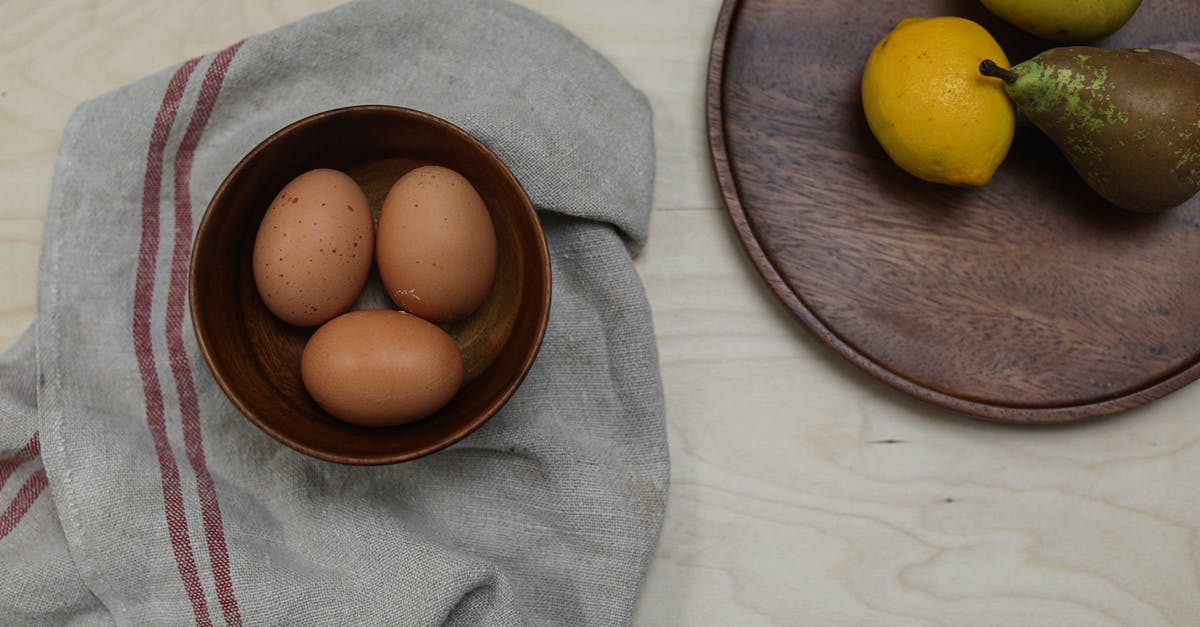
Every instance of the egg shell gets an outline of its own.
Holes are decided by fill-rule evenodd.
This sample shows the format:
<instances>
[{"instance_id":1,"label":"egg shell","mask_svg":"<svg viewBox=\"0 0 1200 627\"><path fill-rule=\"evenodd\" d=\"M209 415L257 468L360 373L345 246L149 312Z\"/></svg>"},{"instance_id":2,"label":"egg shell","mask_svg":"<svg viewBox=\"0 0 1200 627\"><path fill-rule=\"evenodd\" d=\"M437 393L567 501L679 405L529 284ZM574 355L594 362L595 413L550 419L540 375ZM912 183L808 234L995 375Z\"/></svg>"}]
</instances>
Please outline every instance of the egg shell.
<instances>
[{"instance_id":1,"label":"egg shell","mask_svg":"<svg viewBox=\"0 0 1200 627\"><path fill-rule=\"evenodd\" d=\"M361 291L369 275L373 260L374 238L373 220L366 195L353 179L340 171L329 169L315 169L301 174L286 185L275 198L262 219L255 240L252 265L257 291L268 309L281 320L297 326L316 326L347 310Z\"/></svg>"},{"instance_id":2,"label":"egg shell","mask_svg":"<svg viewBox=\"0 0 1200 627\"><path fill-rule=\"evenodd\" d=\"M453 170L439 166L423 166L408 172L392 186L384 201L379 221L376 246L377 263L382 281L393 301L402 309L432 321L444 323L461 320L474 311L486 298L495 278L497 259L497 242L493 222L484 201L468 180Z\"/></svg>"},{"instance_id":3,"label":"egg shell","mask_svg":"<svg viewBox=\"0 0 1200 627\"><path fill-rule=\"evenodd\" d=\"M427 417L451 401L462 385L464 370L460 351L449 335L436 325L410 314L393 310L359 310L343 314L321 326L308 341L301 356L301 376L305 387L316 402L330 414L344 421L362 426L373 427L400 425Z\"/></svg>"}]
</instances>

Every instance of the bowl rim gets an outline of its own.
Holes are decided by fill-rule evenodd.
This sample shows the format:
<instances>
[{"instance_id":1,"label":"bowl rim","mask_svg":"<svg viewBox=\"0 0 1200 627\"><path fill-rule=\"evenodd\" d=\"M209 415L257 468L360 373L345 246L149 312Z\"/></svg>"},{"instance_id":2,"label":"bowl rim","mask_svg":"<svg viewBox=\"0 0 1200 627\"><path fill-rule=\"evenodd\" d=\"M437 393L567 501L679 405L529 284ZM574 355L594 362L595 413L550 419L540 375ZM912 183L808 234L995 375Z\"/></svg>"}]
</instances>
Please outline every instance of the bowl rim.
<instances>
[{"instance_id":1,"label":"bowl rim","mask_svg":"<svg viewBox=\"0 0 1200 627\"><path fill-rule=\"evenodd\" d=\"M275 440L299 452L321 460L348 465L386 465L417 459L444 449L462 440L492 418L507 403L524 381L539 353L547 330L553 290L551 259L545 233L536 210L524 187L501 158L475 136L448 120L420 110L394 105L365 104L341 107L311 114L289 123L256 144L226 175L208 202L193 239L188 268L188 301L194 336L205 364L225 396L246 419ZM497 165L501 176L517 193L521 213L526 217L535 234L534 251L538 270L545 288L537 305L539 315L535 321L534 338L521 357L516 374L474 419L430 445L416 449L385 454L355 455L333 452L303 444L251 411L235 391L227 374L214 367L215 350L209 338L202 329L197 294L198 243L218 227L212 210L225 195L235 179L239 178L269 146L300 129L321 123L331 118L360 113L373 113L406 118L437 127L459 137Z\"/></svg>"}]
</instances>

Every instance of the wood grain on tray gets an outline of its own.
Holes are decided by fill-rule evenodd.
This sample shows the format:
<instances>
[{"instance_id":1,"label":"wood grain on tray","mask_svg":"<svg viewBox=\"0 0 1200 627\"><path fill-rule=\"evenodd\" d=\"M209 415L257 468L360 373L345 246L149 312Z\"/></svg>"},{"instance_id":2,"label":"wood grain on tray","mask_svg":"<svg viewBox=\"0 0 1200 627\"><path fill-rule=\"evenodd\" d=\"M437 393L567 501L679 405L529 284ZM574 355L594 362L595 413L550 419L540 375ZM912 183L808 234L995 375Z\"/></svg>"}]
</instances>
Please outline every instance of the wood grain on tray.
<instances>
[{"instance_id":1,"label":"wood grain on tray","mask_svg":"<svg viewBox=\"0 0 1200 627\"><path fill-rule=\"evenodd\" d=\"M1022 119L1010 154L991 183L983 189L946 187L918 180L894 166L869 132L861 109L860 74L870 48L904 16L957 14L979 21L995 35L1015 63L1051 45L1014 30L973 3L933 0L922 2L797 2L793 0L726 1L715 39L709 79L709 124L715 163L730 213L753 260L779 297L823 342L869 373L917 397L975 416L1015 422L1063 421L1114 412L1152 400L1200 376L1200 274L1193 269L1200 250L1200 197L1162 215L1133 214L1108 205L1088 188L1046 137ZM1106 46L1154 45L1187 53L1200 38L1200 27L1182 28L1173 18L1188 0L1149 3Z\"/></svg>"}]
</instances>

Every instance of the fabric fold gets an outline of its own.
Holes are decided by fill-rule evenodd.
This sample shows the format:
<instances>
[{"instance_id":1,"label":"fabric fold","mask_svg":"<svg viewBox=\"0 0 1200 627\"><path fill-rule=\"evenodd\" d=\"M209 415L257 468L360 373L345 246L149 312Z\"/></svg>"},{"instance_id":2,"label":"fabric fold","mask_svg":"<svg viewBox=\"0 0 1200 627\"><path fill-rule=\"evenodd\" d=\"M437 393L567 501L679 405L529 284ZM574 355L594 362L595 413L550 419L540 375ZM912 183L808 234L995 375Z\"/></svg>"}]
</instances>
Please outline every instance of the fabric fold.
<instances>
[{"instance_id":1,"label":"fabric fold","mask_svg":"<svg viewBox=\"0 0 1200 627\"><path fill-rule=\"evenodd\" d=\"M41 581L53 576L61 593L20 587L18 605L0 607L27 623L114 622L121 624L621 624L631 620L636 595L657 541L665 505L668 468L662 393L650 310L630 257L646 240L654 167L650 110L646 100L605 60L564 29L519 6L496 0L438 2L359 0L182 64L79 106L62 134L44 232L36 326L0 362L0 453L16 456L37 432L37 457L21 464L22 483L41 470L44 494L0 545L0 569L30 561L34 549L48 554ZM552 254L554 293L549 326L539 358L518 392L494 419L457 445L422 460L375 469L341 466L305 457L258 432L223 396L199 355L185 304L191 238L207 203L227 172L261 139L307 114L353 104L392 104L424 110L452 121L481 139L509 165L539 210ZM0 495L13 495L15 473Z\"/></svg>"},{"instance_id":2,"label":"fabric fold","mask_svg":"<svg viewBox=\"0 0 1200 627\"><path fill-rule=\"evenodd\" d=\"M84 584L69 551L51 496L47 490L48 480L42 460L37 410L38 381L36 351L36 326L31 325L14 344L0 356L0 573L0 616L5 624L36 625L59 625L72 623L105 624L112 622L102 605Z\"/></svg>"}]
</instances>

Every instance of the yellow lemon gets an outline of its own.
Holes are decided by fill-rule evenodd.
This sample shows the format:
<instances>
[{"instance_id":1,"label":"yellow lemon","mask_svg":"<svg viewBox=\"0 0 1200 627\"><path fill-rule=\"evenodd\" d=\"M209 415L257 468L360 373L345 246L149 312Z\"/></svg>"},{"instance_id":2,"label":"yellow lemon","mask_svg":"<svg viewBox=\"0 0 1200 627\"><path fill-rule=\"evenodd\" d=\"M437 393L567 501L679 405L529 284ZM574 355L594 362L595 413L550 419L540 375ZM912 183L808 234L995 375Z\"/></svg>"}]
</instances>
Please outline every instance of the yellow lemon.
<instances>
[{"instance_id":1,"label":"yellow lemon","mask_svg":"<svg viewBox=\"0 0 1200 627\"><path fill-rule=\"evenodd\" d=\"M862 79L862 102L870 129L893 161L906 171L922 179L943 184L985 186L1007 154L1013 138L1015 123L1015 109L999 82L979 74L980 61L990 58L1007 68L1009 62L998 44L984 28L970 20L954 17L906 18L876 45L866 63Z\"/></svg>"}]
</instances>

